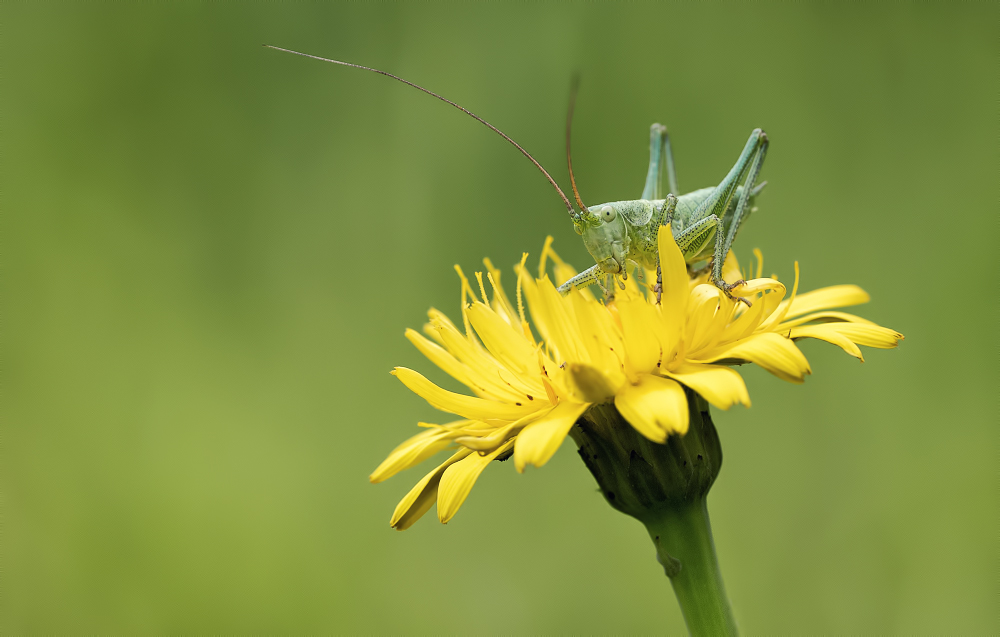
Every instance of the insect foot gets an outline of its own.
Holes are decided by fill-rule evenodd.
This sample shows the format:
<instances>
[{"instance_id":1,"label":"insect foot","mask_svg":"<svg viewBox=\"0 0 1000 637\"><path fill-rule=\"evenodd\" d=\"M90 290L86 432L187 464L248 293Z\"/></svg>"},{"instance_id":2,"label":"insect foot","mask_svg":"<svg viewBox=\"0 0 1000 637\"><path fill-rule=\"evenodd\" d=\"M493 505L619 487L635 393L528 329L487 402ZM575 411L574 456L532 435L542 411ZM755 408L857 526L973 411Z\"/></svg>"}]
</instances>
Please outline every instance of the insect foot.
<instances>
[{"instance_id":1,"label":"insect foot","mask_svg":"<svg viewBox=\"0 0 1000 637\"><path fill-rule=\"evenodd\" d=\"M751 301L744 297L739 296L735 296L732 294L732 290L747 283L743 278L731 284L730 284L722 280L716 281L715 285L725 293L728 298L734 301L744 303L748 308L752 306Z\"/></svg>"}]
</instances>

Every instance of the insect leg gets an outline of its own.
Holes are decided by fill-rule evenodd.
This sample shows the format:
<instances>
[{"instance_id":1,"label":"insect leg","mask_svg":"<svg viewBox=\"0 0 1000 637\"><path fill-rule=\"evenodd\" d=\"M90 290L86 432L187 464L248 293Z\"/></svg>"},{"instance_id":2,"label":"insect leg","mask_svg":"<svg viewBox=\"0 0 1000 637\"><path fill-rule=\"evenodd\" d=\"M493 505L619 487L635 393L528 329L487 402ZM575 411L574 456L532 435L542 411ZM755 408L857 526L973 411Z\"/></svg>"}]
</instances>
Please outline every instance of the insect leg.
<instances>
[{"instance_id":1,"label":"insect leg","mask_svg":"<svg viewBox=\"0 0 1000 637\"><path fill-rule=\"evenodd\" d=\"M745 224L751 213L756 212L755 199L766 186L768 182L764 181L754 187L750 191L749 196L740 222ZM723 219L723 223L728 232L732 226L737 206L732 201ZM740 185L733 196L737 204L743 196L745 188Z\"/></svg>"},{"instance_id":2,"label":"insect leg","mask_svg":"<svg viewBox=\"0 0 1000 637\"><path fill-rule=\"evenodd\" d=\"M678 199L673 193L667 195L664 205L660 225L670 227L673 219ZM656 282L653 289L656 295L656 302L659 306L662 293L662 271L658 248L656 251L657 257L656 262L657 264L656 269L657 275Z\"/></svg>"},{"instance_id":3,"label":"insect leg","mask_svg":"<svg viewBox=\"0 0 1000 637\"><path fill-rule=\"evenodd\" d=\"M566 281L558 287L558 292L565 296L572 290L576 288L583 288L599 281L604 274L599 265L595 265L587 269Z\"/></svg>"},{"instance_id":4,"label":"insect leg","mask_svg":"<svg viewBox=\"0 0 1000 637\"><path fill-rule=\"evenodd\" d=\"M663 144L669 188L669 192L678 196L681 194L678 187L674 160L669 135L665 126L663 128Z\"/></svg>"},{"instance_id":5,"label":"insect leg","mask_svg":"<svg viewBox=\"0 0 1000 637\"><path fill-rule=\"evenodd\" d=\"M768 145L767 137L764 136L762 142L746 172L747 172L734 213L726 228L726 234L721 254L727 255L742 223L752 210L747 206L751 199L756 196L766 183L762 183L758 188L754 186L765 158ZM719 262L717 268L713 263L713 275L718 280L721 276L722 264L721 260L715 259Z\"/></svg>"},{"instance_id":6,"label":"insect leg","mask_svg":"<svg viewBox=\"0 0 1000 637\"><path fill-rule=\"evenodd\" d=\"M751 134L737 162L708 198L701 203L692 215L693 225L697 225L701 221L712 216L721 219L728 219L726 214L733 197L741 183L743 187L735 210L731 217L728 230L720 227L713 254L712 273L712 282L732 298L731 290L738 284L728 284L722 278L722 270L728 250L745 215L747 202L752 195L760 191L753 188L764 159L768 145L768 138L762 129L755 129ZM746 299L739 299L744 302L749 303Z\"/></svg>"},{"instance_id":7,"label":"insect leg","mask_svg":"<svg viewBox=\"0 0 1000 637\"><path fill-rule=\"evenodd\" d=\"M662 198L662 169L663 141L666 134L666 128L660 124L654 123L650 129L650 156L645 185L641 196L642 200L653 200Z\"/></svg>"},{"instance_id":8,"label":"insect leg","mask_svg":"<svg viewBox=\"0 0 1000 637\"><path fill-rule=\"evenodd\" d=\"M665 197L662 181L664 167L666 168L670 193L678 194L675 171L669 137L666 127L660 124L652 124L650 131L650 159L645 186L641 198L645 200L659 200Z\"/></svg>"},{"instance_id":9,"label":"insect leg","mask_svg":"<svg viewBox=\"0 0 1000 637\"><path fill-rule=\"evenodd\" d=\"M721 244L722 232L722 222L717 215L712 214L690 225L674 237L678 247L686 259L695 257L704 251L709 241L715 239L716 248Z\"/></svg>"},{"instance_id":10,"label":"insect leg","mask_svg":"<svg viewBox=\"0 0 1000 637\"><path fill-rule=\"evenodd\" d=\"M712 254L719 254L724 244L724 226L722 220L713 214L693 224L675 236L675 240L684 255L686 260L695 258L705 250L709 241L714 240L714 248ZM749 307L752 303L744 297L734 296L730 291L746 282L742 280L730 284L721 279L717 281L713 279L713 283L723 291L731 299L744 303Z\"/></svg>"}]
</instances>

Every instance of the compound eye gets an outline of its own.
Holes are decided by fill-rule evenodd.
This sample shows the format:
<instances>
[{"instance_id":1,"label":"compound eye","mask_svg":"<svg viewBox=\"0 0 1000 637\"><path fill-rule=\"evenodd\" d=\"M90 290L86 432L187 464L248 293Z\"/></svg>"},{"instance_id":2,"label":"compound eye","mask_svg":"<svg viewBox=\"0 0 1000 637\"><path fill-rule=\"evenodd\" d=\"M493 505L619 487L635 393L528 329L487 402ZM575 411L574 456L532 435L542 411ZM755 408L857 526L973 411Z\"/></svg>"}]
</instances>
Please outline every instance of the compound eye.
<instances>
[{"instance_id":1,"label":"compound eye","mask_svg":"<svg viewBox=\"0 0 1000 637\"><path fill-rule=\"evenodd\" d=\"M605 205L599 212L601 217L605 223L609 223L616 218L616 212L614 208L609 205Z\"/></svg>"}]
</instances>

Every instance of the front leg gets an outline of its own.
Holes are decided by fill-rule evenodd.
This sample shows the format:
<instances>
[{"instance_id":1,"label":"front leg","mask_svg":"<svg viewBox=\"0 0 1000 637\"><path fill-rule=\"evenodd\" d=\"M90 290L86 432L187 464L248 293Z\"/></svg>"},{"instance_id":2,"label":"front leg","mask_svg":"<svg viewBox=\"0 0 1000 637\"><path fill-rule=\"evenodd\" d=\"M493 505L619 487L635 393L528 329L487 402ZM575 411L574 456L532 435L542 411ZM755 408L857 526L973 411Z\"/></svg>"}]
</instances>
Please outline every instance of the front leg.
<instances>
[{"instance_id":1,"label":"front leg","mask_svg":"<svg viewBox=\"0 0 1000 637\"><path fill-rule=\"evenodd\" d=\"M574 289L584 288L594 283L598 283L604 274L599 265L595 265L587 269L566 281L558 287L558 292L564 296Z\"/></svg>"},{"instance_id":2,"label":"front leg","mask_svg":"<svg viewBox=\"0 0 1000 637\"><path fill-rule=\"evenodd\" d=\"M663 209L662 215L660 221L660 226L670 226L672 223L678 199L674 194L668 194ZM662 271L658 247L658 239L654 238L654 241L652 249L656 250L656 269L657 275L656 282L653 288L656 296L656 305L660 304L662 293ZM657 233L654 237L658 237Z\"/></svg>"}]
</instances>

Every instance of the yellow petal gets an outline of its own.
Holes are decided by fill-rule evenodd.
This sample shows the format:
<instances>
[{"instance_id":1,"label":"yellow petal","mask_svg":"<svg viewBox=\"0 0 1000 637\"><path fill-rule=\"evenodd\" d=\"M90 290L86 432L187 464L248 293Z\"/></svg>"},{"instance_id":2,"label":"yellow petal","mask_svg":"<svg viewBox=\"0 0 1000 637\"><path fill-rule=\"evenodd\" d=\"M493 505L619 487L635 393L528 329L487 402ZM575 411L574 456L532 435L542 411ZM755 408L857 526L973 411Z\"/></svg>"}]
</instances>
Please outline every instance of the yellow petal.
<instances>
[{"instance_id":1,"label":"yellow petal","mask_svg":"<svg viewBox=\"0 0 1000 637\"><path fill-rule=\"evenodd\" d=\"M519 433L524 427L547 414L549 411L539 411L507 425L487 431L473 435L455 438L455 442L465 447L478 452L491 452Z\"/></svg>"},{"instance_id":2,"label":"yellow petal","mask_svg":"<svg viewBox=\"0 0 1000 637\"><path fill-rule=\"evenodd\" d=\"M481 303L475 303L467 310L470 321L477 334L489 352L509 370L523 375L535 358L535 351L533 346L529 343L520 329L516 329L499 317L492 309Z\"/></svg>"},{"instance_id":3,"label":"yellow petal","mask_svg":"<svg viewBox=\"0 0 1000 637\"><path fill-rule=\"evenodd\" d=\"M655 368L660 359L660 344L656 334L659 320L655 307L639 296L616 300L623 331L626 356L625 361L631 375L647 374Z\"/></svg>"},{"instance_id":4,"label":"yellow petal","mask_svg":"<svg viewBox=\"0 0 1000 637\"><path fill-rule=\"evenodd\" d=\"M811 325L800 327L792 328L786 331L789 338L814 338L831 343L840 347L846 352L864 362L864 357L859 347L850 339L844 335L838 332L827 329L822 329L824 325Z\"/></svg>"},{"instance_id":5,"label":"yellow petal","mask_svg":"<svg viewBox=\"0 0 1000 637\"><path fill-rule=\"evenodd\" d=\"M450 445L453 439L459 436L461 432L452 431L446 428L434 428L422 432L412 437L395 448L370 476L370 482L377 483L385 480L399 472L415 465L430 457ZM453 424L464 425L470 421L459 421Z\"/></svg>"},{"instance_id":6,"label":"yellow petal","mask_svg":"<svg viewBox=\"0 0 1000 637\"><path fill-rule=\"evenodd\" d=\"M800 270L797 260L794 265L795 276L791 294L788 299L778 304L774 311L769 314L759 327L757 331L774 331L773 327L784 321L789 310L796 302L800 280Z\"/></svg>"},{"instance_id":7,"label":"yellow petal","mask_svg":"<svg viewBox=\"0 0 1000 637\"><path fill-rule=\"evenodd\" d=\"M661 306L669 309L672 313L677 312L682 317L686 310L690 291L688 274L684 258L673 237L672 232L669 226L661 226L658 232L658 247L661 267L662 283Z\"/></svg>"},{"instance_id":8,"label":"yellow petal","mask_svg":"<svg viewBox=\"0 0 1000 637\"><path fill-rule=\"evenodd\" d=\"M538 409L533 405L518 405L472 397L445 390L432 383L419 373L404 367L397 367L391 372L405 384L409 389L423 398L434 407L443 411L456 414L472 420L479 420L487 422L508 421L516 420Z\"/></svg>"},{"instance_id":9,"label":"yellow petal","mask_svg":"<svg viewBox=\"0 0 1000 637\"><path fill-rule=\"evenodd\" d=\"M478 393L483 392L483 388L477 386L470 377L468 368L442 347L428 339L414 330L408 328L405 333L406 338L411 341L422 354L438 367L463 384Z\"/></svg>"},{"instance_id":10,"label":"yellow petal","mask_svg":"<svg viewBox=\"0 0 1000 637\"><path fill-rule=\"evenodd\" d=\"M584 337L580 332L571 304L562 297L547 277L536 281L524 278L524 291L528 301L529 310L535 326L553 352L559 362L571 360L590 363L588 352L582 342Z\"/></svg>"},{"instance_id":11,"label":"yellow petal","mask_svg":"<svg viewBox=\"0 0 1000 637\"><path fill-rule=\"evenodd\" d=\"M566 367L564 377L572 393L581 402L593 403L602 402L612 397L624 381L624 377L619 374L613 377L608 376L596 368L582 363L569 363Z\"/></svg>"},{"instance_id":12,"label":"yellow petal","mask_svg":"<svg viewBox=\"0 0 1000 637\"><path fill-rule=\"evenodd\" d=\"M620 371L625 353L625 348L621 328L604 304L587 298L580 294L570 294L567 299L571 305L581 333L587 336L582 343L587 349L593 365L606 374Z\"/></svg>"},{"instance_id":13,"label":"yellow petal","mask_svg":"<svg viewBox=\"0 0 1000 637\"><path fill-rule=\"evenodd\" d=\"M443 474L448 467L473 453L465 448L455 454L444 463L429 473L408 492L395 509L390 522L390 526L401 531L407 529L428 511L435 501L440 481Z\"/></svg>"},{"instance_id":14,"label":"yellow petal","mask_svg":"<svg viewBox=\"0 0 1000 637\"><path fill-rule=\"evenodd\" d=\"M429 324L425 324L425 332L433 338L437 339L436 330L428 330L432 325L441 326L448 328L456 332L459 332L457 328L447 315L440 311L432 307L428 311ZM445 347L445 344L439 340L438 343Z\"/></svg>"},{"instance_id":15,"label":"yellow petal","mask_svg":"<svg viewBox=\"0 0 1000 637\"><path fill-rule=\"evenodd\" d=\"M772 332L768 332L750 336L734 343L716 348L697 358L698 363L710 363L723 360L742 360L757 364L783 380L800 383L805 375L811 373L810 367L805 357L791 340Z\"/></svg>"},{"instance_id":16,"label":"yellow petal","mask_svg":"<svg viewBox=\"0 0 1000 637\"><path fill-rule=\"evenodd\" d=\"M474 339L469 339L462 335L446 317L438 313L432 314L430 330L434 338L444 346L457 360L466 365L467 373L471 382L482 389L488 397L509 402L519 402L522 396L541 394L543 390L539 383L532 383L534 379L529 376L520 376L507 372L491 354Z\"/></svg>"},{"instance_id":17,"label":"yellow petal","mask_svg":"<svg viewBox=\"0 0 1000 637\"><path fill-rule=\"evenodd\" d=\"M740 314L727 325L719 341L723 343L735 341L750 335L778 308L786 292L785 286L777 280L766 278L757 278L749 281L738 289L735 293L741 296L752 299L752 307L746 308L737 302L736 307Z\"/></svg>"},{"instance_id":18,"label":"yellow petal","mask_svg":"<svg viewBox=\"0 0 1000 637\"><path fill-rule=\"evenodd\" d=\"M902 334L894 330L874 324L856 323L830 323L828 329L836 331L846 336L859 345L882 349L888 349L897 347L900 340L905 339Z\"/></svg>"},{"instance_id":19,"label":"yellow petal","mask_svg":"<svg viewBox=\"0 0 1000 637\"><path fill-rule=\"evenodd\" d=\"M682 386L671 379L645 374L639 377L638 384L626 383L615 397L615 405L624 418L639 432L652 441L661 443L665 442L669 434L676 433L683 434L687 432L689 423L689 413L686 397Z\"/></svg>"},{"instance_id":20,"label":"yellow petal","mask_svg":"<svg viewBox=\"0 0 1000 637\"><path fill-rule=\"evenodd\" d=\"M486 455L472 454L448 467L441 478L437 498L439 520L443 523L447 523L457 512L464 502L482 471L494 460L500 455L513 447L514 443L513 439Z\"/></svg>"},{"instance_id":21,"label":"yellow petal","mask_svg":"<svg viewBox=\"0 0 1000 637\"><path fill-rule=\"evenodd\" d=\"M862 289L855 285L838 285L819 289L798 295L792 302L789 310L782 320L793 318L805 314L816 311L839 307L843 307L865 303L870 300L870 296Z\"/></svg>"},{"instance_id":22,"label":"yellow petal","mask_svg":"<svg viewBox=\"0 0 1000 637\"><path fill-rule=\"evenodd\" d=\"M780 333L786 332L790 328L805 324L814 321L819 323L834 322L849 322L875 325L875 323L859 316L848 313L836 311L823 311L813 313L790 320L782 322L774 331Z\"/></svg>"},{"instance_id":23,"label":"yellow petal","mask_svg":"<svg viewBox=\"0 0 1000 637\"><path fill-rule=\"evenodd\" d=\"M673 372L668 372L667 375L695 391L716 407L725 410L737 403L749 407L751 403L745 384L741 376L734 370L725 366L686 363Z\"/></svg>"},{"instance_id":24,"label":"yellow petal","mask_svg":"<svg viewBox=\"0 0 1000 637\"><path fill-rule=\"evenodd\" d=\"M483 262L488 272L488 276L493 292L493 305L495 310L500 314L507 317L512 325L519 323L518 316L504 289L501 284L501 271L494 266L489 258L484 258Z\"/></svg>"},{"instance_id":25,"label":"yellow petal","mask_svg":"<svg viewBox=\"0 0 1000 637\"><path fill-rule=\"evenodd\" d=\"M737 306L738 315L726 325L718 341L721 344L732 342L746 337L754 332L767 314L767 297L777 296L773 294L766 294L762 298L753 300L751 307L743 309L741 304ZM739 295L749 298L748 294L740 289Z\"/></svg>"},{"instance_id":26,"label":"yellow petal","mask_svg":"<svg viewBox=\"0 0 1000 637\"><path fill-rule=\"evenodd\" d=\"M828 341L841 346L849 353L861 358L860 351L856 354L832 337L835 333L857 344L882 349L895 348L903 337L903 335L891 329L872 324L860 323L839 322L814 325L807 325L791 328L789 332L791 338L810 337Z\"/></svg>"},{"instance_id":27,"label":"yellow petal","mask_svg":"<svg viewBox=\"0 0 1000 637\"><path fill-rule=\"evenodd\" d=\"M662 359L665 365L672 360L676 352L685 327L686 315L690 295L689 278L683 256L676 244L669 227L664 225L658 232L658 247L661 267L662 291L659 309L659 319L655 333L660 343Z\"/></svg>"},{"instance_id":28,"label":"yellow petal","mask_svg":"<svg viewBox=\"0 0 1000 637\"><path fill-rule=\"evenodd\" d=\"M515 439L515 465L519 473L523 471L528 464L540 467L545 464L555 452L579 417L585 412L589 404L574 403L563 399L549 414L528 426Z\"/></svg>"},{"instance_id":29,"label":"yellow petal","mask_svg":"<svg viewBox=\"0 0 1000 637\"><path fill-rule=\"evenodd\" d=\"M703 284L697 286L691 291L685 338L686 345L689 357L699 351L713 346L722 336L735 308L734 302L725 297L719 288L711 284Z\"/></svg>"}]
</instances>

